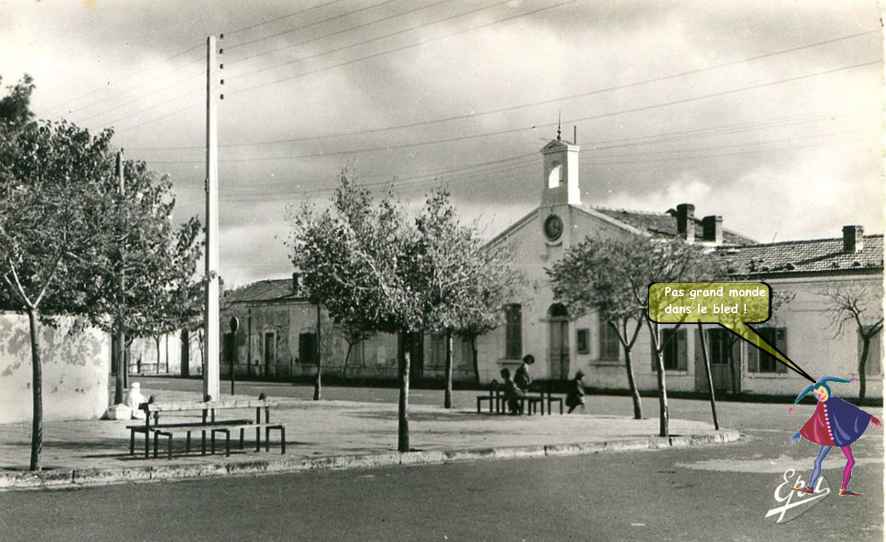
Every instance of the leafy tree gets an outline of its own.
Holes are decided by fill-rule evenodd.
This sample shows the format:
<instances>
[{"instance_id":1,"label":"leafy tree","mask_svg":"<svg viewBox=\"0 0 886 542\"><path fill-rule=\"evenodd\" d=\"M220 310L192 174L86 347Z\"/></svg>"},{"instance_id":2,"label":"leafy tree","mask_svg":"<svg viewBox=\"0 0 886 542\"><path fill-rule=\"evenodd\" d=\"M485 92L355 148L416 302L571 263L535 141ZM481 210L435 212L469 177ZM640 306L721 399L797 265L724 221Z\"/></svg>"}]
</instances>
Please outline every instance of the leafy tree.
<instances>
[{"instance_id":1,"label":"leafy tree","mask_svg":"<svg viewBox=\"0 0 886 542\"><path fill-rule=\"evenodd\" d=\"M118 347L124 348L136 337L156 337L186 325L199 301L198 290L193 279L203 249L199 242L200 222L193 217L178 228L174 227L173 216L175 201L170 180L165 176L159 178L141 161L126 161L124 169L125 191L119 191L117 178L106 178L104 191L112 196L105 211L108 220L113 221L113 245L90 265L94 279L89 284L85 301L81 308L93 324L120 337ZM128 369L122 362L124 356L118 355L118 376L115 388L115 403L123 400L123 375Z\"/></svg>"},{"instance_id":2,"label":"leafy tree","mask_svg":"<svg viewBox=\"0 0 886 542\"><path fill-rule=\"evenodd\" d=\"M377 203L373 201L367 189L355 185L350 171L344 170L340 176L340 185L333 196L330 208L320 212L309 205L302 206L292 215L292 233L289 242L293 264L303 271L305 289L310 296L325 306L334 321L360 322L373 331L399 334L405 337L426 327L419 295L416 263L418 254L414 231L409 228L404 212L390 191ZM409 451L408 399L410 359L407 348L401 348L399 355L398 451Z\"/></svg>"},{"instance_id":3,"label":"leafy tree","mask_svg":"<svg viewBox=\"0 0 886 542\"><path fill-rule=\"evenodd\" d=\"M418 234L418 277L422 282L418 290L423 293L423 311L426 315L427 331L444 335L446 346L444 408L451 408L453 383L453 336L458 335L471 339L475 374L480 374L476 366L476 335L499 326L503 315L502 306L516 295L521 276L515 272L506 247L485 247L476 225L465 225L460 222L449 194L445 189L438 188L428 195L422 212L415 221Z\"/></svg>"},{"instance_id":4,"label":"leafy tree","mask_svg":"<svg viewBox=\"0 0 886 542\"><path fill-rule=\"evenodd\" d=\"M83 284L91 279L89 269L92 262L105 257L105 252L112 240L107 233L105 213L108 199L105 180L113 173L109 152L111 131L104 131L94 137L86 130L65 122L28 122L13 129L4 128L0 143L0 264L0 272L15 307L27 313L31 337L33 410L30 469L39 470L43 436L42 393L42 366L39 327L42 313L57 314L83 304Z\"/></svg>"},{"instance_id":5,"label":"leafy tree","mask_svg":"<svg viewBox=\"0 0 886 542\"><path fill-rule=\"evenodd\" d=\"M568 250L564 257L553 265L549 272L556 298L562 301L574 316L593 310L616 330L625 355L627 376L633 398L635 419L643 416L631 358L631 350L638 336L640 327L645 324L651 337L651 346L655 355L660 417L660 436L669 436L669 418L664 360L665 343L661 340L660 326L648 318L648 286L654 282L667 282L708 280L717 274L717 267L711 258L705 255L700 247L677 240L666 240L640 235L633 235L620 239L610 239L589 237Z\"/></svg>"},{"instance_id":6,"label":"leafy tree","mask_svg":"<svg viewBox=\"0 0 886 542\"><path fill-rule=\"evenodd\" d=\"M867 364L870 353L871 342L883 328L883 309L882 305L883 291L882 286L879 282L875 285L870 285L859 283L848 285L837 285L826 288L821 293L827 300L827 310L829 314L835 338L841 336L847 326L853 327L862 343L862 350L858 358L859 401L866 397Z\"/></svg>"},{"instance_id":7,"label":"leafy tree","mask_svg":"<svg viewBox=\"0 0 886 542\"><path fill-rule=\"evenodd\" d=\"M19 82L13 86L9 87L9 93L0 100L0 132L12 133L22 128L29 123L33 121L34 115L30 108L30 99L35 87L32 77L26 73ZM2 77L0 77L0 83L2 83Z\"/></svg>"}]
</instances>

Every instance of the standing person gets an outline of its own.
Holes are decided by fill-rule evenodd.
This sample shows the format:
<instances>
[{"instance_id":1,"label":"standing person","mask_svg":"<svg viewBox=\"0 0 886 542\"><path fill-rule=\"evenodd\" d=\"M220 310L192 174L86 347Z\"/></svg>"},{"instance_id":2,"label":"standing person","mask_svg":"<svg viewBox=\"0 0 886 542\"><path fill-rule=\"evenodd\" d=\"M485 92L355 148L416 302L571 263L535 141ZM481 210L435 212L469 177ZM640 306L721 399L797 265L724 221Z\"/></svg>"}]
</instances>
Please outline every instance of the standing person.
<instances>
[{"instance_id":1,"label":"standing person","mask_svg":"<svg viewBox=\"0 0 886 542\"><path fill-rule=\"evenodd\" d=\"M584 400L585 393L583 383L584 374L581 370L577 370L573 379L569 384L565 404L569 409L567 413L572 413L580 404L584 408L585 403Z\"/></svg>"},{"instance_id":2,"label":"standing person","mask_svg":"<svg viewBox=\"0 0 886 542\"><path fill-rule=\"evenodd\" d=\"M522 414L522 411L524 394L511 377L510 372L508 368L502 368L500 374L503 380L503 386L504 398L508 407L509 414L514 415Z\"/></svg>"},{"instance_id":3,"label":"standing person","mask_svg":"<svg viewBox=\"0 0 886 542\"><path fill-rule=\"evenodd\" d=\"M529 368L534 362L534 356L527 354L522 359L522 363L515 372L514 381L517 386L524 394L529 391L529 388L532 382L531 376L529 372Z\"/></svg>"},{"instance_id":4,"label":"standing person","mask_svg":"<svg viewBox=\"0 0 886 542\"><path fill-rule=\"evenodd\" d=\"M861 494L849 490L849 483L855 462L851 446L866 430L869 422L878 427L882 424L878 418L869 414L840 398L833 396L827 382L849 383L853 380L830 376L825 376L802 390L788 411L792 414L796 404L809 393L813 393L818 401L814 413L792 438L794 442L799 441L801 437L820 446L808 483L802 487L794 487L795 491L812 494L821 471L822 462L833 446L838 446L848 461L844 468L839 496L857 496Z\"/></svg>"}]
</instances>

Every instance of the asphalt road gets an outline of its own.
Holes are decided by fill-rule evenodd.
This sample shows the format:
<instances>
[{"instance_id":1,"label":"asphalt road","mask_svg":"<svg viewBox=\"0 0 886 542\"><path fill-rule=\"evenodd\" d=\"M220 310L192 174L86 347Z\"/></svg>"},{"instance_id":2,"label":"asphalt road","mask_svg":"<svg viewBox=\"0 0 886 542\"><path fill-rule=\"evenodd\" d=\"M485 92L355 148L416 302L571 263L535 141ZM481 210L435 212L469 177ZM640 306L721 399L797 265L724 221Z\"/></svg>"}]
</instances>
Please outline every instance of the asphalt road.
<instances>
[{"instance_id":1,"label":"asphalt road","mask_svg":"<svg viewBox=\"0 0 886 542\"><path fill-rule=\"evenodd\" d=\"M771 472L771 460L785 453L782 445L759 437L728 447L598 454L588 456L443 465L115 486L64 491L0 493L0 539L9 541L264 540L415 540L419 541L464 540L711 541L882 540L882 447L875 462L876 446L860 441L854 486L866 493L861 497L839 497L833 494L791 513L803 513L796 520L780 524L762 516L776 504L772 493L781 479L781 472ZM795 463L805 470L812 461L810 448ZM836 486L839 469L824 472Z\"/></svg>"},{"instance_id":2,"label":"asphalt road","mask_svg":"<svg viewBox=\"0 0 886 542\"><path fill-rule=\"evenodd\" d=\"M763 515L778 504L773 495L789 467L806 476L817 449L807 443L789 447L785 442L813 410L805 405L790 417L784 404L720 403L719 412L722 425L744 431L749 437L738 444L715 447L597 454L588 456L459 464L116 486L75 490L0 494L0 540L89 540L338 540L554 540L654 540L697 541L883 540L883 443L881 430L871 429L854 447L857 462L852 486L865 494L860 497L838 497L835 493L791 509L780 524ZM396 389L325 388L324 398L387 402L396 400ZM284 384L244 384L237 392L310 398L310 387ZM595 396L588 403L591 414L630 415L630 400L625 397ZM672 417L710 420L709 404L705 401L672 400ZM200 389L200 381L144 379L148 389ZM832 487L838 486L843 463L838 452L833 452L824 474ZM438 404L443 399L440 390L414 390L412 402ZM456 392L455 404L469 409L477 392ZM657 416L656 400L644 398L645 416ZM881 417L883 409L867 409Z\"/></svg>"}]
</instances>

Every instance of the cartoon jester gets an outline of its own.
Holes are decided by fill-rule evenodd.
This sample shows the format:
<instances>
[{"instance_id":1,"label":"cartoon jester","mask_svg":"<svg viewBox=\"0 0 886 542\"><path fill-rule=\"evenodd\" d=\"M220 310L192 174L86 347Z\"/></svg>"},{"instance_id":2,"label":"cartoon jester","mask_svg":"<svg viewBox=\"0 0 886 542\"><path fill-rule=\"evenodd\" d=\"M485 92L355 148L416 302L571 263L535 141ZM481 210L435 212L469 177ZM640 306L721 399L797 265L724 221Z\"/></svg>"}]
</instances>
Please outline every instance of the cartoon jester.
<instances>
[{"instance_id":1,"label":"cartoon jester","mask_svg":"<svg viewBox=\"0 0 886 542\"><path fill-rule=\"evenodd\" d=\"M849 490L849 483L855 462L851 446L866 430L870 421L875 426L880 427L880 420L846 401L832 395L828 382L850 383L854 380L825 375L802 390L790 408L788 413L793 413L796 404L811 392L818 400L814 413L796 434L791 439L795 443L802 438L820 446L808 483L804 486L794 487L795 491L812 494L821 471L822 463L834 445L839 447L847 460L839 492L839 496L857 496L861 494Z\"/></svg>"}]
</instances>

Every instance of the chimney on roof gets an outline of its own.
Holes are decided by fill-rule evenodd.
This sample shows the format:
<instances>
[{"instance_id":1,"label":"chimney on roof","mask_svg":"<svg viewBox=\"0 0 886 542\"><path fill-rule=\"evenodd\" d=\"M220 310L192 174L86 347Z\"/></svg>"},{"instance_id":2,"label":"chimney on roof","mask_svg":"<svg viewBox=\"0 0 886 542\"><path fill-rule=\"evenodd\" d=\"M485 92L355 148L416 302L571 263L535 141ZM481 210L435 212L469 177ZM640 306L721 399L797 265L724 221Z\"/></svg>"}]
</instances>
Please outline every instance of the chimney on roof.
<instances>
[{"instance_id":1,"label":"chimney on roof","mask_svg":"<svg viewBox=\"0 0 886 542\"><path fill-rule=\"evenodd\" d=\"M718 245L723 244L722 216L716 215L709 215L702 218L703 241L708 242L712 242Z\"/></svg>"},{"instance_id":2,"label":"chimney on roof","mask_svg":"<svg viewBox=\"0 0 886 542\"><path fill-rule=\"evenodd\" d=\"M677 235L688 242L694 242L695 238L695 227L694 212L695 208L693 204L686 203L677 204L677 213L676 217L677 221Z\"/></svg>"},{"instance_id":3,"label":"chimney on roof","mask_svg":"<svg viewBox=\"0 0 886 542\"><path fill-rule=\"evenodd\" d=\"M846 225L842 227L843 237L843 252L850 253L858 253L862 251L864 247L863 232L863 225Z\"/></svg>"}]
</instances>

